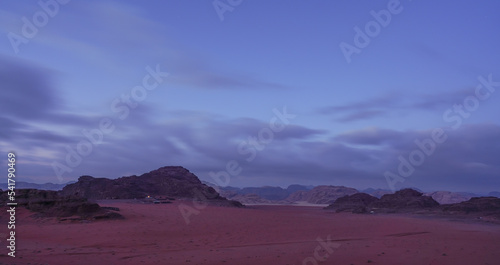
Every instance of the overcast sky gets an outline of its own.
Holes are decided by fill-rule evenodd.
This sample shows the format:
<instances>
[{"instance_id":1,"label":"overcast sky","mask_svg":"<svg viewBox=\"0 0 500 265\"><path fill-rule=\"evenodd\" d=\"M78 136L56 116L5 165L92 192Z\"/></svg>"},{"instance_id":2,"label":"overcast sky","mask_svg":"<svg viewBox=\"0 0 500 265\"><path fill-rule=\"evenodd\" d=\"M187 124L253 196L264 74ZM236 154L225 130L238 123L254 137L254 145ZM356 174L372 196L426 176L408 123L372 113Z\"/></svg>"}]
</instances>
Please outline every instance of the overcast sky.
<instances>
[{"instance_id":1,"label":"overcast sky","mask_svg":"<svg viewBox=\"0 0 500 265\"><path fill-rule=\"evenodd\" d=\"M0 101L0 149L5 160L0 169L6 173L7 152L17 154L17 181L64 183L85 175L113 178L144 173L166 165L182 165L204 180L230 186L287 186L294 183L310 185L344 185L360 189L416 187L428 191L441 190L483 192L500 190L500 34L500 1L262 1L251 0L181 1L69 1L41 0L39 5L34 1L3 1L0 13L0 78L2 95Z\"/></svg>"}]
</instances>

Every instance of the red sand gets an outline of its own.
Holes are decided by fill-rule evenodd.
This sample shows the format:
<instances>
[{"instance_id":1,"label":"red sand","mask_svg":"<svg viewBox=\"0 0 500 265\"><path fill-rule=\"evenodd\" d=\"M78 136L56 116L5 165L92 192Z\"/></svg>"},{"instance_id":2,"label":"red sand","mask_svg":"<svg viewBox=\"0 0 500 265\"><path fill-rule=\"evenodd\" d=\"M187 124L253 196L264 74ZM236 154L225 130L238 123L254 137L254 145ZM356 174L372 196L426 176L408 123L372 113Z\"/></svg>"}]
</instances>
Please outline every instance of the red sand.
<instances>
[{"instance_id":1,"label":"red sand","mask_svg":"<svg viewBox=\"0 0 500 265\"><path fill-rule=\"evenodd\" d=\"M178 208L181 203L155 205L135 204L123 202L107 202L100 205L119 207L126 220L99 221L88 223L59 223L51 219L36 219L29 217L30 213L23 209L17 209L16 242L16 258L8 257L5 238L7 229L6 215L2 212L0 230L2 234L0 264L159 264L347 264L467 264L500 264L500 226L386 215L335 214L316 207L276 206L256 206L245 209L217 207L207 207L191 217L191 223L187 226ZM326 239L331 236L331 245L324 249L316 238Z\"/></svg>"}]
</instances>

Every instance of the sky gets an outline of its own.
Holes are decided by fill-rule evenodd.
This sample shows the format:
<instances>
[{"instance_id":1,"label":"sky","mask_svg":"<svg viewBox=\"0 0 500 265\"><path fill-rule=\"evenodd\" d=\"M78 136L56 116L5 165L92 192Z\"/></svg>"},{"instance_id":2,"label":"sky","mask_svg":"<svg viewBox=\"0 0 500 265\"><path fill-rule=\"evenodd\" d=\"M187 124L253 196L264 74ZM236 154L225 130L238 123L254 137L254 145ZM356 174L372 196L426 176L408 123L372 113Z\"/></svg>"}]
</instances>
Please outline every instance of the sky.
<instances>
[{"instance_id":1,"label":"sky","mask_svg":"<svg viewBox=\"0 0 500 265\"><path fill-rule=\"evenodd\" d=\"M437 190L483 192L500 191L500 53L499 16L500 2L492 0L478 1L302 1L254 0L179 1L42 0L38 1L0 1L0 149L5 160L0 167L1 172L7 172L7 153L16 154L16 180L38 183L66 183L84 175L112 178L142 174L163 166L184 166L203 180L223 186L234 186L343 185L359 189L376 188L397 190L406 187L415 187L427 191Z\"/></svg>"}]
</instances>

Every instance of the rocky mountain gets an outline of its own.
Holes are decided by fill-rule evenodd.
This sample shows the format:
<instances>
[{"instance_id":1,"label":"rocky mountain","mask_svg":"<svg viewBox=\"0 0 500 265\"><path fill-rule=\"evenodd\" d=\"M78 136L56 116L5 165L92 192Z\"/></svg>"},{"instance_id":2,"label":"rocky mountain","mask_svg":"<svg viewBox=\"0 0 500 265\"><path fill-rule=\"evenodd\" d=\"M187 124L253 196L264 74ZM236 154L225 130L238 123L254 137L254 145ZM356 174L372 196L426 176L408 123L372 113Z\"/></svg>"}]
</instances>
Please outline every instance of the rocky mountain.
<instances>
[{"instance_id":1,"label":"rocky mountain","mask_svg":"<svg viewBox=\"0 0 500 265\"><path fill-rule=\"evenodd\" d=\"M392 194L388 194L384 195L378 200L370 204L370 208L393 209L414 209L435 207L439 206L439 203L435 201L432 197L428 196L424 196L423 193L412 189L403 189Z\"/></svg>"},{"instance_id":2,"label":"rocky mountain","mask_svg":"<svg viewBox=\"0 0 500 265\"><path fill-rule=\"evenodd\" d=\"M473 218L477 220L494 223L500 224L500 198L491 196L487 197L474 197L467 201L464 201L459 203L442 205L440 208L442 212L441 214L448 216L467 218Z\"/></svg>"},{"instance_id":3,"label":"rocky mountain","mask_svg":"<svg viewBox=\"0 0 500 265\"><path fill-rule=\"evenodd\" d=\"M237 193L242 194L255 194L264 199L275 201L283 200L284 199L294 192L299 191L306 191L309 189L305 186L299 185L290 185L285 189L278 187L272 187L268 186L260 187L248 187L240 189Z\"/></svg>"},{"instance_id":4,"label":"rocky mountain","mask_svg":"<svg viewBox=\"0 0 500 265\"><path fill-rule=\"evenodd\" d=\"M441 216L461 219L466 218L480 220L489 222L500 223L500 198L494 197L473 197L468 200L457 203L439 205L431 196L425 196L420 192L410 189L404 189L392 194L388 194L379 199L368 194L364 193L359 193L342 197L338 199L327 207L325 209L341 212L366 213L366 212L381 213L414 213L423 214L431 216Z\"/></svg>"},{"instance_id":5,"label":"rocky mountain","mask_svg":"<svg viewBox=\"0 0 500 265\"><path fill-rule=\"evenodd\" d=\"M219 187L214 184L207 182L202 182L207 185L212 187L219 191L222 196L230 199L239 201L243 203L279 203L286 198L291 194L298 191L306 191L311 189L312 187L295 184L289 185L286 189L279 187L266 186L262 187L250 187L240 188L228 186L224 187Z\"/></svg>"},{"instance_id":6,"label":"rocky mountain","mask_svg":"<svg viewBox=\"0 0 500 265\"><path fill-rule=\"evenodd\" d=\"M370 204L378 200L378 198L370 195L366 193L356 193L351 195L347 195L339 198L332 204L324 208L327 209L336 210L336 212L342 212L346 211L356 213L363 213L367 212Z\"/></svg>"},{"instance_id":7,"label":"rocky mountain","mask_svg":"<svg viewBox=\"0 0 500 265\"><path fill-rule=\"evenodd\" d=\"M470 199L470 200L448 205L443 205L441 208L445 211L450 212L455 211L469 213L475 213L479 212L486 213L493 213L500 214L500 198L494 197L474 197Z\"/></svg>"},{"instance_id":8,"label":"rocky mountain","mask_svg":"<svg viewBox=\"0 0 500 265\"><path fill-rule=\"evenodd\" d=\"M425 193L426 196L430 196L440 204L451 204L458 203L469 200L469 199L473 197L473 195L468 193L459 192L439 191L434 191L436 192Z\"/></svg>"},{"instance_id":9,"label":"rocky mountain","mask_svg":"<svg viewBox=\"0 0 500 265\"><path fill-rule=\"evenodd\" d=\"M116 179L96 178L89 176L81 176L76 183L65 186L60 194L66 196L78 196L93 200L108 199L125 199L144 198L148 196L165 196L177 198L195 199L203 201L212 202L218 205L235 206L243 206L239 203L234 201L230 201L223 197L212 188L202 183L198 177L185 168L178 166L166 166L138 176L135 175Z\"/></svg>"},{"instance_id":10,"label":"rocky mountain","mask_svg":"<svg viewBox=\"0 0 500 265\"><path fill-rule=\"evenodd\" d=\"M233 195L226 198L240 202L243 204L273 204L277 203L277 201L273 201L262 198L256 194L237 194L237 193Z\"/></svg>"},{"instance_id":11,"label":"rocky mountain","mask_svg":"<svg viewBox=\"0 0 500 265\"><path fill-rule=\"evenodd\" d=\"M307 201L309 191L297 191L293 193L286 198L285 201L292 203L298 201Z\"/></svg>"},{"instance_id":12,"label":"rocky mountain","mask_svg":"<svg viewBox=\"0 0 500 265\"><path fill-rule=\"evenodd\" d=\"M293 203L299 201L305 201L309 203L318 204L328 204L332 203L339 198L344 196L354 194L359 192L356 189L342 186L315 186L312 190L306 191L299 191L295 192L286 198L285 201Z\"/></svg>"},{"instance_id":13,"label":"rocky mountain","mask_svg":"<svg viewBox=\"0 0 500 265\"><path fill-rule=\"evenodd\" d=\"M314 186L303 186L305 185L291 184L293 185L289 185L286 190L287 190L288 194L287 197L291 194L298 191L306 191L310 190L314 188Z\"/></svg>"},{"instance_id":14,"label":"rocky mountain","mask_svg":"<svg viewBox=\"0 0 500 265\"><path fill-rule=\"evenodd\" d=\"M256 194L240 194L236 192L240 189L231 187L227 188L229 189L223 188L215 187L215 189L218 189L221 196L231 200L234 200L239 202L243 204L265 204L272 203L271 201L262 198Z\"/></svg>"},{"instance_id":15,"label":"rocky mountain","mask_svg":"<svg viewBox=\"0 0 500 265\"><path fill-rule=\"evenodd\" d=\"M391 194L385 194L380 199L365 193L359 193L340 198L324 209L329 209L338 211L348 211L357 213L361 213L370 211L383 212L398 212L417 211L423 209L437 208L440 204L430 197L428 196L423 196L423 193L412 189L404 189Z\"/></svg>"},{"instance_id":16,"label":"rocky mountain","mask_svg":"<svg viewBox=\"0 0 500 265\"><path fill-rule=\"evenodd\" d=\"M120 214L101 207L96 203L90 202L85 198L70 196L61 196L55 191L51 191L31 189L16 189L15 192L16 193L15 197L18 207L24 207L29 210L35 212L40 216L47 217L57 217L64 218L71 217L72 220L93 219L110 219L123 218ZM0 200L3 204L8 202L8 191L5 191L0 194Z\"/></svg>"},{"instance_id":17,"label":"rocky mountain","mask_svg":"<svg viewBox=\"0 0 500 265\"><path fill-rule=\"evenodd\" d=\"M240 190L236 193L245 195L246 194L255 194L262 198L269 200L281 200L287 197L289 194L287 190L280 187L277 187L265 186L263 187L248 187L240 189Z\"/></svg>"}]
</instances>

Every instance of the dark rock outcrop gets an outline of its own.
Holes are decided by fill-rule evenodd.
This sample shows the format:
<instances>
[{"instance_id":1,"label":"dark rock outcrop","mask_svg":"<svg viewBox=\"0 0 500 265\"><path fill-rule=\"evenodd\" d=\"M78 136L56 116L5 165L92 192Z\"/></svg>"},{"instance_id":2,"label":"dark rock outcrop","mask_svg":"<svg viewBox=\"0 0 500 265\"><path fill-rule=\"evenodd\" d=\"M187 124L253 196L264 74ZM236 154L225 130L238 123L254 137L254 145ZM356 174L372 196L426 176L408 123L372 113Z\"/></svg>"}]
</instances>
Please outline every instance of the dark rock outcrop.
<instances>
[{"instance_id":1,"label":"dark rock outcrop","mask_svg":"<svg viewBox=\"0 0 500 265\"><path fill-rule=\"evenodd\" d=\"M472 218L483 221L488 222L500 224L500 198L491 196L489 197L474 197L467 201L462 202L453 204L441 205L440 209L442 214L446 216L460 216L463 218Z\"/></svg>"},{"instance_id":2,"label":"dark rock outcrop","mask_svg":"<svg viewBox=\"0 0 500 265\"><path fill-rule=\"evenodd\" d=\"M365 193L359 193L337 199L334 203L325 208L338 211L348 211L356 213L363 213L372 211L377 212L393 213L398 212L417 212L421 210L436 209L440 205L435 200L428 196L424 196L421 192L411 189L404 189L391 194L385 194L380 199Z\"/></svg>"},{"instance_id":3,"label":"dark rock outcrop","mask_svg":"<svg viewBox=\"0 0 500 265\"><path fill-rule=\"evenodd\" d=\"M423 196L423 193L412 189L403 189L392 194L388 194L384 195L378 200L370 204L370 208L395 209L399 210L410 209L415 209L430 208L439 206L439 203L435 201L432 197L428 196Z\"/></svg>"},{"instance_id":4,"label":"dark rock outcrop","mask_svg":"<svg viewBox=\"0 0 500 265\"><path fill-rule=\"evenodd\" d=\"M66 186L60 193L66 196L78 196L93 200L112 199L125 199L144 198L148 196L165 196L179 198L193 199L210 202L217 202L217 205L238 206L243 206L235 202L231 202L217 193L215 189L204 184L198 179L198 177L185 168L178 166L166 166L138 176L135 175L116 179L96 178L89 176L83 176L78 179L78 182Z\"/></svg>"},{"instance_id":5,"label":"dark rock outcrop","mask_svg":"<svg viewBox=\"0 0 500 265\"><path fill-rule=\"evenodd\" d=\"M474 197L466 201L458 203L440 205L432 198L412 189L404 189L392 194L386 194L379 199L364 193L359 193L352 195L339 198L332 204L324 209L340 212L367 213L365 212L378 213L399 213L422 214L429 216L463 219L465 218L478 220L495 223L500 223L500 198L494 197Z\"/></svg>"},{"instance_id":6,"label":"dark rock outcrop","mask_svg":"<svg viewBox=\"0 0 500 265\"><path fill-rule=\"evenodd\" d=\"M43 217L61 217L59 218L79 216L75 219L111 219L122 218L122 216L114 212L109 211L100 207L97 203L90 202L85 198L70 196L61 196L55 191L51 191L31 189L15 189L15 199L18 207L24 207L29 210L37 213ZM8 191L4 191L0 196L0 200L5 203L8 202Z\"/></svg>"},{"instance_id":7,"label":"dark rock outcrop","mask_svg":"<svg viewBox=\"0 0 500 265\"><path fill-rule=\"evenodd\" d=\"M369 205L378 200L378 198L365 193L355 193L357 194L347 195L337 199L334 203L326 207L325 209L335 210L337 212L344 212L363 213L367 213Z\"/></svg>"},{"instance_id":8,"label":"dark rock outcrop","mask_svg":"<svg viewBox=\"0 0 500 265\"><path fill-rule=\"evenodd\" d=\"M467 214L470 213L496 213L500 214L500 198L494 197L474 197L470 199L470 200L454 204L446 205L442 205L441 208L446 212L462 212Z\"/></svg>"}]
</instances>

